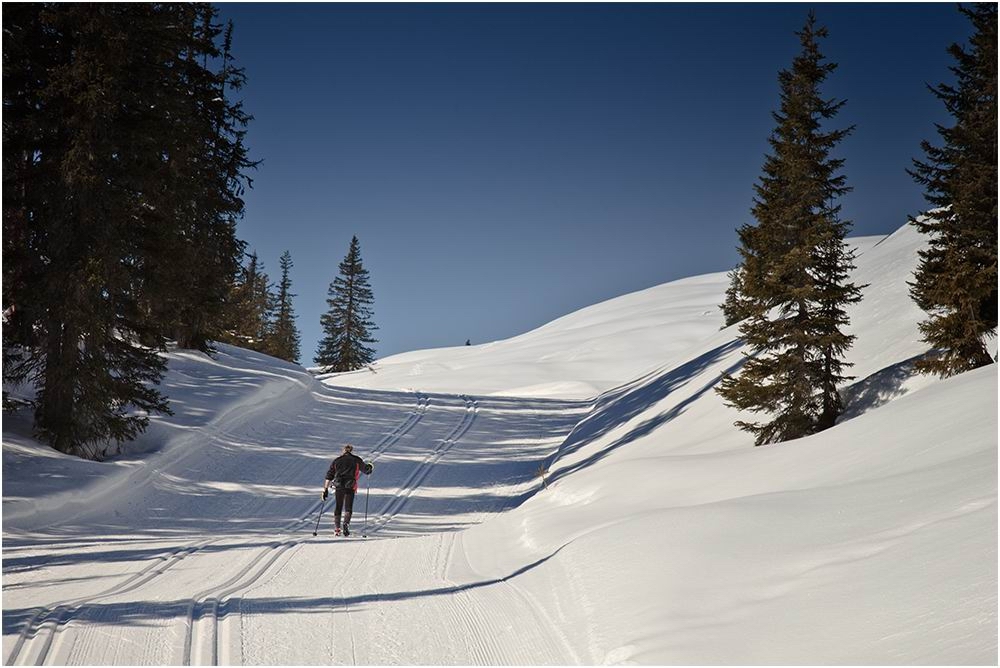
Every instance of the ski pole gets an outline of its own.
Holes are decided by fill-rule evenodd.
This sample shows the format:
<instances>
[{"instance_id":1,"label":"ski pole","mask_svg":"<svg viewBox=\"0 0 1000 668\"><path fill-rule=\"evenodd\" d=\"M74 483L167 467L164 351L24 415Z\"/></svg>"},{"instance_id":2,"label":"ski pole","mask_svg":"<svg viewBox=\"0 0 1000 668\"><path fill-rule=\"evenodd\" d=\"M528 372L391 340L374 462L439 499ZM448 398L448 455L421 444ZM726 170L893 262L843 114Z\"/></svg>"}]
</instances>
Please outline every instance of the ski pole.
<instances>
[{"instance_id":1,"label":"ski pole","mask_svg":"<svg viewBox=\"0 0 1000 668\"><path fill-rule=\"evenodd\" d=\"M366 490L365 511L364 528L363 526L362 538L367 538L367 527L368 505L368 501L370 493L370 479L367 479L366 480ZM370 474L368 474L367 478L370 478Z\"/></svg>"},{"instance_id":2,"label":"ski pole","mask_svg":"<svg viewBox=\"0 0 1000 668\"><path fill-rule=\"evenodd\" d=\"M319 525L323 512L325 508L325 498L321 502L321 506L319 514L317 520L316 526L313 533L313 536L317 536L318 529Z\"/></svg>"}]
</instances>

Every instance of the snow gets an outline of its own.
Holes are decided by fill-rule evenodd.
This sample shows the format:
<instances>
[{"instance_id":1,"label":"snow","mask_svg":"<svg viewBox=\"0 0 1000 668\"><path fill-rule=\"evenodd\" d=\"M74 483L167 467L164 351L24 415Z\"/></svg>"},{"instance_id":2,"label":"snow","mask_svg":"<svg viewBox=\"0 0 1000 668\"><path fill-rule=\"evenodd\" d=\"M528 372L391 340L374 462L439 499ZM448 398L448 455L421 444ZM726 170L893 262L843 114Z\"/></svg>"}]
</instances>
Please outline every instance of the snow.
<instances>
[{"instance_id":1,"label":"snow","mask_svg":"<svg viewBox=\"0 0 1000 668\"><path fill-rule=\"evenodd\" d=\"M664 363L722 326L719 295L724 292L729 282L724 272L667 283L577 311L520 336L479 345L462 346L405 353L378 360L374 372L366 370L320 377L328 384L358 387L446 392L468 392L481 395L534 396L585 400Z\"/></svg>"},{"instance_id":2,"label":"snow","mask_svg":"<svg viewBox=\"0 0 1000 668\"><path fill-rule=\"evenodd\" d=\"M101 464L66 457L31 440L28 415L3 415L3 651L6 664L338 664L997 664L997 378L995 365L945 380L912 374L911 360L927 352L916 327L923 316L907 295L922 238L908 225L885 238L858 239L856 282L869 284L851 314L853 380L844 389L848 409L836 427L808 438L760 449L732 424L737 414L712 391L722 372L738 368L742 353L735 327L723 329L718 304L726 287L725 273L691 277L594 305L504 342L406 353L378 361L373 370L315 378L298 366L222 345L215 357L172 350L164 386L176 415L155 418L148 433L119 456ZM333 538L329 507L314 538L325 468L346 442L377 466L358 494L352 538Z\"/></svg>"}]
</instances>

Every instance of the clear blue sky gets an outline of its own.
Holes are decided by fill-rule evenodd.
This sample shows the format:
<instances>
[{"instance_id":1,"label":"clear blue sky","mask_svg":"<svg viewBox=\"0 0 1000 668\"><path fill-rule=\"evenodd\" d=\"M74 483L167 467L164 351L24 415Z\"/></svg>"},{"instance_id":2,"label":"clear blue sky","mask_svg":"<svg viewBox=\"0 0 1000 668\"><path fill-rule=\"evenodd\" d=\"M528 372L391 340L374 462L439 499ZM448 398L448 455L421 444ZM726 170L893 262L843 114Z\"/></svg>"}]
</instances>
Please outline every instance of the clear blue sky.
<instances>
[{"instance_id":1,"label":"clear blue sky","mask_svg":"<svg viewBox=\"0 0 1000 668\"><path fill-rule=\"evenodd\" d=\"M589 304L678 278L732 268L737 261L735 228L746 223L778 101L777 75L800 49L796 35L812 5L831 35L821 44L825 56L839 64L824 92L848 100L834 126L858 126L840 151L853 192L841 201L857 235L888 233L924 207L920 190L905 173L923 138L937 141L933 123L949 120L925 84L951 80L946 46L969 37L968 22L951 3L934 4L222 4L221 15L235 22L234 51L249 80L241 95L254 118L247 139L253 158L262 159L239 231L276 280L281 252L290 250L303 364L312 364L328 287L355 234L374 289L379 357L410 350L508 338Z\"/></svg>"}]
</instances>

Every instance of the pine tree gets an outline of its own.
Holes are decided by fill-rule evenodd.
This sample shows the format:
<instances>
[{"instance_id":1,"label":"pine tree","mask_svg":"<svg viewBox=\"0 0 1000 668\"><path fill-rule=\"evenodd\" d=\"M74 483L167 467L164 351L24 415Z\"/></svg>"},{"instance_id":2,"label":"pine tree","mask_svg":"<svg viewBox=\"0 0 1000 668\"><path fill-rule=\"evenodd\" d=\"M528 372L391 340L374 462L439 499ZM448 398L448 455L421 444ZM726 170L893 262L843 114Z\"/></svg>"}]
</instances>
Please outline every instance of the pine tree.
<instances>
[{"instance_id":1,"label":"pine tree","mask_svg":"<svg viewBox=\"0 0 1000 668\"><path fill-rule=\"evenodd\" d=\"M260 352L269 352L269 343L273 330L276 298L272 290L272 285L263 265L254 251L247 256L247 265L241 268L239 277L231 289L228 326L219 339L223 342Z\"/></svg>"},{"instance_id":2,"label":"pine tree","mask_svg":"<svg viewBox=\"0 0 1000 668\"><path fill-rule=\"evenodd\" d=\"M752 303L743 295L743 266L734 269L727 274L730 280L730 284L725 293L725 299L720 308L723 312L724 322L724 327L730 326L752 315L753 311Z\"/></svg>"},{"instance_id":3,"label":"pine tree","mask_svg":"<svg viewBox=\"0 0 1000 668\"><path fill-rule=\"evenodd\" d=\"M368 282L369 272L363 268L358 240L355 235L351 242L348 254L339 266L339 274L329 286L327 302L330 310L320 318L324 336L319 343L314 360L326 373L356 370L370 364L374 358L374 349L366 345L378 342L372 336L372 332L377 329L372 320L373 294Z\"/></svg>"},{"instance_id":4,"label":"pine tree","mask_svg":"<svg viewBox=\"0 0 1000 668\"><path fill-rule=\"evenodd\" d=\"M175 307L168 268L190 262L191 255L171 256L176 247L159 241L185 239L194 227L206 232L188 244L208 244L214 257L238 246L233 225L243 206L238 196L241 170L247 166L240 142L226 127L206 124L208 109L231 106L215 102L221 92L197 81L220 80L205 69L210 40L202 34L210 9L203 5L137 4L30 3L4 10L4 314L4 381L26 382L36 386L36 434L61 451L97 458L146 429L150 412L169 412L166 399L156 388L164 369L165 320L159 314ZM241 122L230 112L220 111L225 123Z\"/></svg>"},{"instance_id":5,"label":"pine tree","mask_svg":"<svg viewBox=\"0 0 1000 668\"><path fill-rule=\"evenodd\" d=\"M286 250L280 258L281 277L275 302L274 319L270 334L269 347L269 354L291 362L298 363L300 354L300 336L295 321L292 299L296 295L291 292L291 286L290 271L293 265L290 253Z\"/></svg>"},{"instance_id":6,"label":"pine tree","mask_svg":"<svg viewBox=\"0 0 1000 668\"><path fill-rule=\"evenodd\" d=\"M228 294L244 253L245 244L236 237L236 223L243 213L244 172L257 164L249 160L243 143L249 116L243 111L241 103L227 100L227 94L240 90L246 78L242 69L234 67L230 53L233 27L231 23L224 29L214 21L218 12L208 4L176 6L184 22L184 37L175 65L174 87L164 103L175 120L172 145L167 162L168 201L163 205L173 221L158 230L159 235L147 239L160 250L150 254L164 262L150 273L150 311L168 337L175 339L180 347L210 351L210 341L221 339L225 324ZM218 73L204 68L205 61L222 60ZM216 45L221 36L222 49Z\"/></svg>"},{"instance_id":7,"label":"pine tree","mask_svg":"<svg viewBox=\"0 0 1000 668\"><path fill-rule=\"evenodd\" d=\"M957 78L957 86L941 84L931 90L956 121L952 127L936 127L944 146L921 142L927 161L914 160L913 178L925 188L925 198L935 209L911 221L923 234L929 235L928 247L920 252L920 263L911 284L911 296L929 317L919 325L925 341L935 349L916 365L920 371L947 376L992 363L985 339L996 335L998 310L997 273L997 190L998 186L997 157L997 5L982 3L959 10L971 20L975 30L968 49L953 43L948 50L957 62L951 69Z\"/></svg>"},{"instance_id":8,"label":"pine tree","mask_svg":"<svg viewBox=\"0 0 1000 668\"><path fill-rule=\"evenodd\" d=\"M26 380L30 368L19 364L22 350L37 345L40 339L28 294L37 287L46 271L47 263L38 250L45 234L42 209L54 207L48 196L59 179L57 161L40 159L44 155L52 155L60 140L54 109L42 107L42 98L50 83L51 72L63 54L51 29L46 26L41 5L20 3L4 8L3 15L3 263L3 325L4 381L16 384Z\"/></svg>"},{"instance_id":9,"label":"pine tree","mask_svg":"<svg viewBox=\"0 0 1000 668\"><path fill-rule=\"evenodd\" d=\"M821 235L812 251L813 309L810 327L813 333L814 354L816 358L813 363L821 410L815 425L815 431L821 431L834 426L837 418L844 410L838 386L853 378L844 372L851 364L842 359L856 337L843 333L850 321L845 308L861 300L863 286L848 281L854 268L854 252L848 249L844 241L850 227L849 223L839 220L839 205L828 210L833 219L825 221L818 231Z\"/></svg>"},{"instance_id":10,"label":"pine tree","mask_svg":"<svg viewBox=\"0 0 1000 668\"><path fill-rule=\"evenodd\" d=\"M832 150L853 128L822 132L820 124L836 115L844 102L821 98L820 86L837 65L825 62L816 42L828 34L811 13L802 31L798 32L802 48L789 70L780 71L780 111L772 113L776 123L755 197L752 213L758 224L739 229L742 263L732 284L733 305L739 305L743 319L739 330L751 352L738 376L724 378L718 390L729 406L770 415L770 422L738 421L736 425L755 434L758 445L801 437L831 426L842 408L837 386L848 379L843 373L847 364L840 358L854 339L841 330L848 323L845 307L860 300L860 288L847 281L854 257L843 242L850 223L840 220L836 198L850 191L839 171L844 160L829 157Z\"/></svg>"},{"instance_id":11,"label":"pine tree","mask_svg":"<svg viewBox=\"0 0 1000 668\"><path fill-rule=\"evenodd\" d=\"M40 85L23 101L18 154L27 164L13 202L4 201L5 217L15 228L24 225L13 237L23 255L21 294L11 296L5 283L5 302L13 306L15 331L33 331L14 343L22 346L20 362L10 375L33 382L37 388L36 433L59 450L99 457L107 447L102 443L130 439L145 427L145 411L166 411L165 397L151 387L161 375L164 363L154 350L138 344L151 333L138 307L135 288L141 281L137 240L153 221L141 210L140 194L152 186L150 171L134 172L148 144L132 129L135 122L150 119L141 105L152 103L152 57L138 45L158 33L157 15L150 7L127 12L122 6L35 6L14 19L38 26L40 44L19 44L16 50L42 62ZM24 32L4 12L5 34L22 36ZM124 409L131 404L140 415L128 415Z\"/></svg>"}]
</instances>

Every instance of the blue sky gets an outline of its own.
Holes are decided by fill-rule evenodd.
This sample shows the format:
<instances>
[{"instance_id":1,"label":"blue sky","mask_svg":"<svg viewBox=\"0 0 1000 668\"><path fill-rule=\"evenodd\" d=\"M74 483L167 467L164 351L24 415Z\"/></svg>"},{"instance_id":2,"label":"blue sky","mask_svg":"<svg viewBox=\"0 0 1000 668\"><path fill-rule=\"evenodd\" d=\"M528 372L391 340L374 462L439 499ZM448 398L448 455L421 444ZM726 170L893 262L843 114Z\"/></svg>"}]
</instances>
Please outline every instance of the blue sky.
<instances>
[{"instance_id":1,"label":"blue sky","mask_svg":"<svg viewBox=\"0 0 1000 668\"><path fill-rule=\"evenodd\" d=\"M848 101L831 127L858 126L839 151L852 192L841 201L857 236L891 232L924 207L919 187L905 174L923 139L937 140L933 125L950 121L925 85L950 80L948 44L966 41L971 29L952 4L305 4L220 4L221 17L235 22L234 53L249 78L241 97L254 117L247 140L253 158L262 159L239 231L276 281L280 254L289 249L303 364L313 362L327 290L355 234L374 290L379 357L410 350L505 339L592 303L682 277L730 269L737 261L735 228L746 223L778 101L777 75L800 49L796 35L811 6L830 33L820 48L838 66L823 92Z\"/></svg>"}]
</instances>

